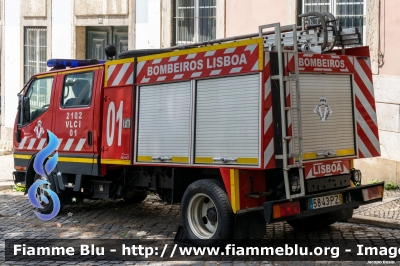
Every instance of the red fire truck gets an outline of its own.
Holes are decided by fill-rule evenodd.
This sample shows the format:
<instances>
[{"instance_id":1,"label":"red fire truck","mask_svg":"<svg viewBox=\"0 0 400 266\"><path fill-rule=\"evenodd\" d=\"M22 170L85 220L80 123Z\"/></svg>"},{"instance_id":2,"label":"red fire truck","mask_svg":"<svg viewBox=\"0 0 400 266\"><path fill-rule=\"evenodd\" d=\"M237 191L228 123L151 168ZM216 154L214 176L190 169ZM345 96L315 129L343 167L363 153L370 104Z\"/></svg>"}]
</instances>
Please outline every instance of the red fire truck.
<instances>
[{"instance_id":1,"label":"red fire truck","mask_svg":"<svg viewBox=\"0 0 400 266\"><path fill-rule=\"evenodd\" d=\"M351 44L360 43L360 35L356 29L340 29L330 14L304 13L302 27L273 24L260 26L257 34L228 38L163 50L140 50L121 53L118 59L101 62L97 60L48 60L51 71L34 75L19 95L20 106L15 123L14 153L16 182L25 182L28 189L36 180L47 179L51 184L50 188L58 194L62 205L76 204L86 199L122 198L126 201L136 203L143 201L149 192L157 193L166 203L181 203L182 226L178 232L196 245L211 245L222 239L265 235L266 224L283 221L298 229L318 229L351 217L354 209L362 205L382 200L384 183L361 185L361 172L353 167L353 159L380 156L380 149L370 60L368 47L344 48ZM36 153L46 146L49 130L59 138L57 168L47 177L38 176L32 168ZM49 213L53 209L51 200L46 204L39 196L47 194L40 186L36 194L44 207L40 212Z\"/></svg>"}]
</instances>

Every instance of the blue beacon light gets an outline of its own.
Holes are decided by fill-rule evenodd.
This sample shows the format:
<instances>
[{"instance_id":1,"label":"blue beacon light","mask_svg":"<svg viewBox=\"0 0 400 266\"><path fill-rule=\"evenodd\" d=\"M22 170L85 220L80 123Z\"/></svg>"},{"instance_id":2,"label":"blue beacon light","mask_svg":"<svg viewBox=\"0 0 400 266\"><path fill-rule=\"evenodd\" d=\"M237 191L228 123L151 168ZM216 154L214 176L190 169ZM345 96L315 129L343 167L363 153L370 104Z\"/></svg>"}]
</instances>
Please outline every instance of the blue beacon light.
<instances>
[{"instance_id":1,"label":"blue beacon light","mask_svg":"<svg viewBox=\"0 0 400 266\"><path fill-rule=\"evenodd\" d=\"M49 59L47 62L47 66L50 67L57 68L76 67L88 66L89 65L102 64L106 61L104 60L90 59L83 59L85 60L79 59Z\"/></svg>"}]
</instances>

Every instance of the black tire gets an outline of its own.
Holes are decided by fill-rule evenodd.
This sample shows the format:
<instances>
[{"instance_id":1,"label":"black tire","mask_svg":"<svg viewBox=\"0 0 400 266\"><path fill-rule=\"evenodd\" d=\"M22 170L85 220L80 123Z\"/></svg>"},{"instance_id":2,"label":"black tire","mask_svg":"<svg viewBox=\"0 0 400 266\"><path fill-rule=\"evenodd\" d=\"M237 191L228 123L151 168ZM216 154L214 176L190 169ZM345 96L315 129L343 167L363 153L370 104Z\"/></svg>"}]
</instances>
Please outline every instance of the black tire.
<instances>
[{"instance_id":1,"label":"black tire","mask_svg":"<svg viewBox=\"0 0 400 266\"><path fill-rule=\"evenodd\" d=\"M127 203L132 204L136 203L140 203L146 199L148 194L148 192L146 191L139 191L141 192L136 192L133 196L129 197L124 197L124 201Z\"/></svg>"},{"instance_id":2,"label":"black tire","mask_svg":"<svg viewBox=\"0 0 400 266\"><path fill-rule=\"evenodd\" d=\"M130 58L139 56L143 56L157 54L168 52L169 52L173 51L169 49L141 49L137 50L131 50L122 52L119 54L118 55L118 59Z\"/></svg>"},{"instance_id":3,"label":"black tire","mask_svg":"<svg viewBox=\"0 0 400 266\"><path fill-rule=\"evenodd\" d=\"M298 230L309 231L316 231L327 227L339 221L346 221L352 217L353 213L353 209L352 208L348 209L343 210L326 213L321 214L305 218L294 219L285 221L294 228Z\"/></svg>"},{"instance_id":4,"label":"black tire","mask_svg":"<svg viewBox=\"0 0 400 266\"><path fill-rule=\"evenodd\" d=\"M55 189L48 185L41 185L43 186L39 186L35 194L37 195L36 197L40 203L43 207L44 208L38 208L38 212L42 214L50 214L53 210L53 201L51 197L46 194L48 193L43 192L43 188L48 188L54 190L52 189ZM34 182L44 179L39 175L35 173ZM48 204L47 204L40 199L40 195L42 194L47 198L48 202ZM48 178L43 180L47 180L48 182Z\"/></svg>"},{"instance_id":5,"label":"black tire","mask_svg":"<svg viewBox=\"0 0 400 266\"><path fill-rule=\"evenodd\" d=\"M227 242L233 235L233 215L232 210L228 196L224 189L221 186L221 182L210 179L202 179L194 182L187 188L182 198L181 211L182 226L189 240L193 245L200 246L212 246L221 245Z\"/></svg>"}]
</instances>

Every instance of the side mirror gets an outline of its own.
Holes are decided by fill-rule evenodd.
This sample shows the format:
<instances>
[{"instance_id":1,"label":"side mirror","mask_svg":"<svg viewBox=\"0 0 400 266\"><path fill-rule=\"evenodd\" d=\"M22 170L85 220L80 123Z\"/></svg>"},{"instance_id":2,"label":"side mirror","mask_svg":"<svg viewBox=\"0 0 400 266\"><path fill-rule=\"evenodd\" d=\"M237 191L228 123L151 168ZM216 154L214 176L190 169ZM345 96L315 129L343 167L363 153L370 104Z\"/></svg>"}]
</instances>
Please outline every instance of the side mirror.
<instances>
[{"instance_id":1,"label":"side mirror","mask_svg":"<svg viewBox=\"0 0 400 266\"><path fill-rule=\"evenodd\" d=\"M23 124L27 123L25 122L30 122L30 98L28 97L23 97L22 104L22 116Z\"/></svg>"}]
</instances>

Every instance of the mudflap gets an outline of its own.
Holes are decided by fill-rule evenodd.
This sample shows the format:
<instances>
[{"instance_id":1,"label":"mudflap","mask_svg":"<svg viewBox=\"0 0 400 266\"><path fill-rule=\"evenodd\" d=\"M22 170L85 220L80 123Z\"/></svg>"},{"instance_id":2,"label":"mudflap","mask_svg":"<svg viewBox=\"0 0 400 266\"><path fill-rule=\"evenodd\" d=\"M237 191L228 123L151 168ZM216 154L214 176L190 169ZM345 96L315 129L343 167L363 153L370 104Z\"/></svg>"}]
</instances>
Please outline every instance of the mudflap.
<instances>
[{"instance_id":1,"label":"mudflap","mask_svg":"<svg viewBox=\"0 0 400 266\"><path fill-rule=\"evenodd\" d=\"M266 235L266 224L263 211L262 209L260 210L256 210L240 212L235 215L234 232L234 239L243 239L257 237L261 237Z\"/></svg>"},{"instance_id":2,"label":"mudflap","mask_svg":"<svg viewBox=\"0 0 400 266\"><path fill-rule=\"evenodd\" d=\"M191 245L186 233L185 232L182 226L183 225L179 225L177 232L174 239L174 243L181 245L189 246L193 246Z\"/></svg>"}]
</instances>

